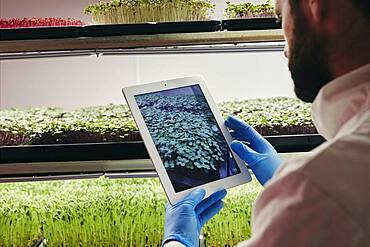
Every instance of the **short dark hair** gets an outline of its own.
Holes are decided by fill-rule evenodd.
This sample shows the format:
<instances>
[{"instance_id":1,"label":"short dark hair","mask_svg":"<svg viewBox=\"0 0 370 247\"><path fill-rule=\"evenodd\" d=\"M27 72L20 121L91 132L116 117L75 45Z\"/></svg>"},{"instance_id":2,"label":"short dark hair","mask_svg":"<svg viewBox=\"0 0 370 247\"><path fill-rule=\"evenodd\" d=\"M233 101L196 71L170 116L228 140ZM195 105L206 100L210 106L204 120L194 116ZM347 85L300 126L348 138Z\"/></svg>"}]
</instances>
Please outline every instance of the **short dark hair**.
<instances>
[{"instance_id":1,"label":"short dark hair","mask_svg":"<svg viewBox=\"0 0 370 247\"><path fill-rule=\"evenodd\" d=\"M363 17L369 22L370 22L370 0L351 0L358 11L360 11ZM300 5L300 0L290 0L290 4L293 10L293 11L299 9Z\"/></svg>"}]
</instances>

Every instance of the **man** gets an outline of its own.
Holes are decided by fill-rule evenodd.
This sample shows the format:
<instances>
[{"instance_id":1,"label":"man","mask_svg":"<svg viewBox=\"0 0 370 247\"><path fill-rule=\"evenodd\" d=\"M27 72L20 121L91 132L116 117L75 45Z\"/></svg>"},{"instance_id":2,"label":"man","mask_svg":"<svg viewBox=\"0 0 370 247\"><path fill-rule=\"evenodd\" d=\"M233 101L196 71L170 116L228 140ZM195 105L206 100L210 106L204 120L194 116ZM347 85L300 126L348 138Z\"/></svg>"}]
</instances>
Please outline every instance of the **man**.
<instances>
[{"instance_id":1,"label":"man","mask_svg":"<svg viewBox=\"0 0 370 247\"><path fill-rule=\"evenodd\" d=\"M255 204L252 221L252 237L240 246L337 246L370 246L370 0L275 0L276 15L281 19L287 43L285 54L289 61L289 66L295 86L296 95L305 102L312 102L312 117L319 132L326 138L327 142L304 157L287 162L282 165L275 151L261 136L245 123L234 117L229 117L225 122L235 139L230 147L249 164L258 179L262 184L266 183L265 189ZM197 246L200 228L223 207L222 198L226 195L226 191L220 191L203 200L204 191L196 190L181 202L166 208L166 218L164 246ZM252 144L246 147L241 141L247 141Z\"/></svg>"}]
</instances>

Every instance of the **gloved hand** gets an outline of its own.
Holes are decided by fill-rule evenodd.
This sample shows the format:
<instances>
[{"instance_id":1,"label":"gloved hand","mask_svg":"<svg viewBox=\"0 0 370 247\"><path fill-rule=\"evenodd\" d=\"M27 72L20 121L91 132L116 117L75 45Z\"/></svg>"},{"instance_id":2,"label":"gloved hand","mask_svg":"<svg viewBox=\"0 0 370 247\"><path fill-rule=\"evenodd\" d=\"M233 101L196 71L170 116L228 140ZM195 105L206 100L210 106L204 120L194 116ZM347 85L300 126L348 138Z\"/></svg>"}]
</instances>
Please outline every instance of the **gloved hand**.
<instances>
[{"instance_id":1,"label":"gloved hand","mask_svg":"<svg viewBox=\"0 0 370 247\"><path fill-rule=\"evenodd\" d=\"M234 140L231 144L232 150L243 160L248 164L257 178L261 185L265 185L265 183L269 181L275 172L282 162L276 151L271 144L258 133L254 128L250 126L240 119L233 116L229 116L225 122L225 124L229 129L232 136ZM248 142L248 145L247 145L242 142Z\"/></svg>"},{"instance_id":2,"label":"gloved hand","mask_svg":"<svg viewBox=\"0 0 370 247\"><path fill-rule=\"evenodd\" d=\"M168 204L166 207L166 211L164 235L163 245L168 242L172 241L178 241L188 247L195 247L199 246L199 237L201 229L205 223L221 210L223 206L223 202L222 200L226 195L226 190L221 190L211 195L207 198L203 200L206 193L204 189L197 189L193 191L181 201L173 205Z\"/></svg>"}]
</instances>

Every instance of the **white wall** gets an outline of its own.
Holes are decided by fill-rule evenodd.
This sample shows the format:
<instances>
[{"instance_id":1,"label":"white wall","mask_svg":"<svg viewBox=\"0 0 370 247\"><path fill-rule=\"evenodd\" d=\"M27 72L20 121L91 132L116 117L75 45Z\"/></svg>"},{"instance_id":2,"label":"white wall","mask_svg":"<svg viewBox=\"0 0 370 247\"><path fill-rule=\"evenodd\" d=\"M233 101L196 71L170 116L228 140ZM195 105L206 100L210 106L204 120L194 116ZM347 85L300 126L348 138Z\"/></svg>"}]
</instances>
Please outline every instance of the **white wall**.
<instances>
[{"instance_id":1,"label":"white wall","mask_svg":"<svg viewBox=\"0 0 370 247\"><path fill-rule=\"evenodd\" d=\"M130 84L197 74L203 74L207 81L209 89L217 102L234 99L282 96L293 96L292 84L285 60L281 52L273 53L214 54L178 55L109 56L101 57L48 58L27 60L0 61L0 108L5 109L13 107L21 108L43 106L59 106L67 109L111 103L122 103L124 99L121 93L122 86ZM88 20L81 14L86 5L94 0L73 1L43 0L22 1L18 0L1 0L1 9L0 13L2 17L27 17L36 16L71 17ZM221 16L225 5L224 1L213 1L218 3L217 15Z\"/></svg>"}]
</instances>

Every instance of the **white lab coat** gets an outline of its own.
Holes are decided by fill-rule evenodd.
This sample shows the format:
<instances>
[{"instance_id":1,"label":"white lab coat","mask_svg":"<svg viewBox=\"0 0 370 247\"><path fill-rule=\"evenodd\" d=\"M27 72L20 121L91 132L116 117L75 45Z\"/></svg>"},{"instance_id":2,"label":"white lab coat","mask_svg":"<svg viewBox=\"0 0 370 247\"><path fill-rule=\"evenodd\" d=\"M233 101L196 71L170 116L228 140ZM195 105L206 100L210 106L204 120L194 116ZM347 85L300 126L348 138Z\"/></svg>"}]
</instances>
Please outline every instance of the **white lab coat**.
<instances>
[{"instance_id":1,"label":"white lab coat","mask_svg":"<svg viewBox=\"0 0 370 247\"><path fill-rule=\"evenodd\" d=\"M370 247L370 63L334 80L321 89L312 106L312 115L318 131L326 138L327 142L302 158L294 159L284 163L274 176L267 184L263 192L255 203L252 218L252 238L239 244L238 247L268 247L277 246L286 247L295 246L319 247L363 246ZM169 242L166 246L184 246L176 242Z\"/></svg>"}]
</instances>

